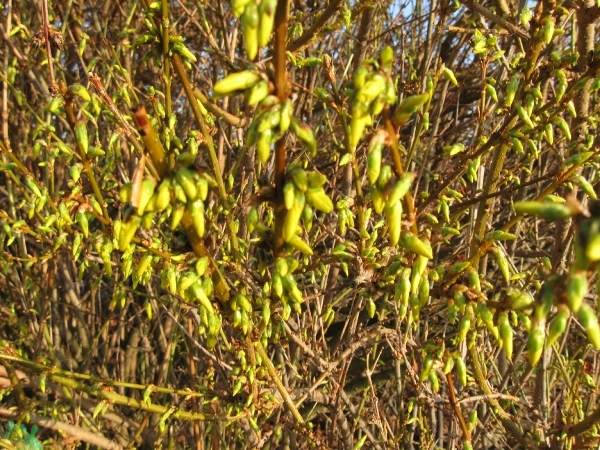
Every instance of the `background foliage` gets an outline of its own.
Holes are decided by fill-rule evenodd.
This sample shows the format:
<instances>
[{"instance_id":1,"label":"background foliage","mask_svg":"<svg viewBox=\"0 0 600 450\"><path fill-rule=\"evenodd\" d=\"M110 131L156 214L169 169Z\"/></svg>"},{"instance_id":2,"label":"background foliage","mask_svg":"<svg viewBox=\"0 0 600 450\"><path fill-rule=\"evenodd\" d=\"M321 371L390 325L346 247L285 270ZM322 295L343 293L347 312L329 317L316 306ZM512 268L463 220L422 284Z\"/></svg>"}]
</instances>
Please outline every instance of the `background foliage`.
<instances>
[{"instance_id":1,"label":"background foliage","mask_svg":"<svg viewBox=\"0 0 600 450\"><path fill-rule=\"evenodd\" d=\"M35 438L28 428L48 447L66 448L85 443L102 448L528 448L590 448L598 446L597 382L600 368L596 261L600 260L600 231L595 186L599 177L596 135L600 62L594 43L600 7L590 0L521 2L511 0L431 2L267 0L260 2L163 1L3 0L1 20L0 269L0 386L3 447Z\"/></svg>"}]
</instances>

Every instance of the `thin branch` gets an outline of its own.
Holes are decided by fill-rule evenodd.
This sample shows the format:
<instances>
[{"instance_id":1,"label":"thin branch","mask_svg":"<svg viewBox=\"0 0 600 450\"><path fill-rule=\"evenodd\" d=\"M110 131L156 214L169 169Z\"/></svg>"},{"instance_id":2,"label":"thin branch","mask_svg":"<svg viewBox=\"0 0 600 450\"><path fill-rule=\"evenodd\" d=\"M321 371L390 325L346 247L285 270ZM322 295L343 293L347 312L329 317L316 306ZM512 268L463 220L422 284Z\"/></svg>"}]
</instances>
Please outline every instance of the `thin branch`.
<instances>
[{"instance_id":1,"label":"thin branch","mask_svg":"<svg viewBox=\"0 0 600 450\"><path fill-rule=\"evenodd\" d=\"M197 87L194 91L195 96L203 105L206 109L217 117L223 120L229 124L238 127L243 128L250 124L250 120L246 117L238 117L222 109L218 106L210 101Z\"/></svg>"},{"instance_id":2,"label":"thin branch","mask_svg":"<svg viewBox=\"0 0 600 450\"><path fill-rule=\"evenodd\" d=\"M481 15L497 25L515 34L525 40L529 40L530 38L528 34L523 30L517 26L506 20L498 16L488 9L474 0L464 0L462 3L468 8L473 11Z\"/></svg>"},{"instance_id":3,"label":"thin branch","mask_svg":"<svg viewBox=\"0 0 600 450\"><path fill-rule=\"evenodd\" d=\"M524 433L519 429L515 422L515 419L507 413L496 399L490 396L493 394L484 375L483 374L479 360L478 350L476 346L470 346L469 351L477 384L486 396L486 400L506 430L522 445L527 449L534 450L539 450L539 447Z\"/></svg>"},{"instance_id":4,"label":"thin branch","mask_svg":"<svg viewBox=\"0 0 600 450\"><path fill-rule=\"evenodd\" d=\"M311 43L311 42L324 27L331 17L340 9L343 0L334 0L330 2L325 10L317 19L311 28L307 30L298 38L289 44L288 49L293 52L302 50Z\"/></svg>"},{"instance_id":5,"label":"thin branch","mask_svg":"<svg viewBox=\"0 0 600 450\"><path fill-rule=\"evenodd\" d=\"M49 86L50 93L54 96L58 93L58 86L55 81L53 69L52 54L52 47L50 39L50 30L49 21L47 0L42 0L42 11L43 33L47 55L49 72L50 81Z\"/></svg>"},{"instance_id":6,"label":"thin branch","mask_svg":"<svg viewBox=\"0 0 600 450\"><path fill-rule=\"evenodd\" d=\"M304 425L304 420L294 404L293 400L280 379L278 374L265 349L259 341L254 344L258 354L262 360L262 364L265 368L293 417L299 425Z\"/></svg>"},{"instance_id":7,"label":"thin branch","mask_svg":"<svg viewBox=\"0 0 600 450\"><path fill-rule=\"evenodd\" d=\"M277 96L282 103L287 99L288 93L288 85L286 45L288 22L288 0L278 0L275 18L274 69L275 67L275 87ZM276 259L284 254L284 246L283 227L286 215L286 211L284 199L284 189L287 162L286 161L286 142L284 135L275 143L275 240L274 255Z\"/></svg>"},{"instance_id":8,"label":"thin branch","mask_svg":"<svg viewBox=\"0 0 600 450\"><path fill-rule=\"evenodd\" d=\"M469 430L466 425L462 412L456 398L454 385L453 382L453 375L450 371L446 376L446 378L448 385L448 398L450 403L459 422L465 440L470 441L471 439L471 434Z\"/></svg>"},{"instance_id":9,"label":"thin branch","mask_svg":"<svg viewBox=\"0 0 600 450\"><path fill-rule=\"evenodd\" d=\"M213 141L195 96L194 91L187 76L186 70L179 56L176 54L172 56L172 61L175 71L180 79L195 118L199 126L205 141L207 145L208 153L217 184L220 199L223 207L228 207L228 198ZM235 224L233 222L233 216L229 215L227 219L227 225L235 260L240 260L239 246Z\"/></svg>"}]
</instances>

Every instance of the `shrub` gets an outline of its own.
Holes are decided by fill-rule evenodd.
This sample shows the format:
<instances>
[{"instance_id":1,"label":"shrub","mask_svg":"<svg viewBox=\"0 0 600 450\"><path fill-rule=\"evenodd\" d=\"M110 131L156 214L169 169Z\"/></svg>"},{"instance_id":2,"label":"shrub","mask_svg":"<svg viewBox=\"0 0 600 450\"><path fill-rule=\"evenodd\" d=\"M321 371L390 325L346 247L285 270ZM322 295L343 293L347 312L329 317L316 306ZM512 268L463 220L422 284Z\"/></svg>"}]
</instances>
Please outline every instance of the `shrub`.
<instances>
[{"instance_id":1,"label":"shrub","mask_svg":"<svg viewBox=\"0 0 600 450\"><path fill-rule=\"evenodd\" d=\"M595 405L600 337L595 281L600 252L600 209L596 203L599 64L594 45L599 6L587 2L489 3L313 2L276 0L71 2L42 0L35 4L5 2L3 18L0 190L0 358L1 418L42 426L45 444L64 446L80 440L102 448L140 447L285 448L587 448L597 445L600 410Z\"/></svg>"}]
</instances>

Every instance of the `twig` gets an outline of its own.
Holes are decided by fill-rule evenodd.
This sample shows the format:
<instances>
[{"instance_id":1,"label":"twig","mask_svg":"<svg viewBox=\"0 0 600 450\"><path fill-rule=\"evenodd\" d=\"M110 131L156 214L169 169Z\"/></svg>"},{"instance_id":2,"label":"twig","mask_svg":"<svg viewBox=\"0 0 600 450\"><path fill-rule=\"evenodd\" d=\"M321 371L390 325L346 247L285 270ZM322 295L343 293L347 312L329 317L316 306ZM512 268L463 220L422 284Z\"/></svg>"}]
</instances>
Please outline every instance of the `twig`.
<instances>
[{"instance_id":1,"label":"twig","mask_svg":"<svg viewBox=\"0 0 600 450\"><path fill-rule=\"evenodd\" d=\"M389 138L391 154L394 165L394 170L397 177L399 178L403 176L405 172L401 159L398 144L398 139L392 123L389 111L384 111L384 119L385 125ZM405 204L406 206L408 219L411 223L411 230L413 234L418 235L418 231L414 203L410 190L405 196Z\"/></svg>"},{"instance_id":2,"label":"twig","mask_svg":"<svg viewBox=\"0 0 600 450\"><path fill-rule=\"evenodd\" d=\"M474 0L466 0L462 2L467 8L473 11L478 13L497 25L508 30L517 35L523 39L528 40L530 39L529 35L523 30L515 25L504 19L499 17L491 11Z\"/></svg>"},{"instance_id":3,"label":"twig","mask_svg":"<svg viewBox=\"0 0 600 450\"><path fill-rule=\"evenodd\" d=\"M217 184L219 194L223 207L228 207L228 198L213 141L198 104L192 87L187 76L187 74L179 55L175 54L172 58L172 61L175 71L180 79L195 118L199 126L206 143L210 160ZM235 260L239 260L240 256L239 247L235 224L233 222L233 215L229 215L227 219L227 226Z\"/></svg>"},{"instance_id":4,"label":"twig","mask_svg":"<svg viewBox=\"0 0 600 450\"><path fill-rule=\"evenodd\" d=\"M476 346L470 346L469 351L477 384L486 396L486 399L495 414L500 420L506 430L522 445L527 449L535 450L539 450L538 446L517 427L513 418L504 410L496 399L490 396L493 394L484 375L483 375L479 360L478 350Z\"/></svg>"},{"instance_id":5,"label":"twig","mask_svg":"<svg viewBox=\"0 0 600 450\"><path fill-rule=\"evenodd\" d=\"M6 147L7 148L11 148L9 133L8 114L8 80L3 80L2 85L2 108L1 112L2 126L2 139ZM12 1L10 0L7 3L6 20L6 27L9 33L11 29ZM3 65L3 73L8 74L9 57L9 53L5 51ZM6 39L9 46L13 44L10 39ZM2 30L3 35L5 35L3 28Z\"/></svg>"},{"instance_id":6,"label":"twig","mask_svg":"<svg viewBox=\"0 0 600 450\"><path fill-rule=\"evenodd\" d=\"M291 414L299 425L304 425L304 420L295 405L292 398L283 385L275 368L262 344L259 341L255 343L255 347L262 361L262 363L283 399Z\"/></svg>"},{"instance_id":7,"label":"twig","mask_svg":"<svg viewBox=\"0 0 600 450\"><path fill-rule=\"evenodd\" d=\"M106 204L93 171L91 163L85 150L81 146L78 139L76 140L76 144L85 172L95 197L101 207L103 218L110 223L111 219L106 208ZM68 122L74 135L76 132L77 122L74 110L72 94L67 90L65 85L61 82L62 95L65 101L65 110Z\"/></svg>"},{"instance_id":8,"label":"twig","mask_svg":"<svg viewBox=\"0 0 600 450\"><path fill-rule=\"evenodd\" d=\"M509 400L517 402L521 402L521 399L515 396L507 394L497 393L496 394L471 396L458 401L457 404L461 404L475 402L482 400L486 400L488 398L497 398L505 400Z\"/></svg>"},{"instance_id":9,"label":"twig","mask_svg":"<svg viewBox=\"0 0 600 450\"><path fill-rule=\"evenodd\" d=\"M320 15L310 29L306 31L298 38L295 41L291 42L288 49L293 52L302 50L311 43L311 41L325 26L329 20L339 9L342 3L342 0L333 0L328 5L326 9Z\"/></svg>"},{"instance_id":10,"label":"twig","mask_svg":"<svg viewBox=\"0 0 600 450\"><path fill-rule=\"evenodd\" d=\"M174 322L187 337L191 343L195 346L199 348L204 355L213 361L218 364L224 369L231 371L232 367L225 363L221 361L200 344L188 330L176 320L175 316L170 312L166 305L162 305L165 312L167 314L174 320ZM200 324L200 319L197 314L195 307L189 311L189 312L197 326L201 325Z\"/></svg>"},{"instance_id":11,"label":"twig","mask_svg":"<svg viewBox=\"0 0 600 450\"><path fill-rule=\"evenodd\" d=\"M247 126L250 122L247 117L238 117L222 109L218 106L210 101L197 87L194 91L195 96L203 105L206 109L217 117L225 121L231 125L242 128Z\"/></svg>"},{"instance_id":12,"label":"twig","mask_svg":"<svg viewBox=\"0 0 600 450\"><path fill-rule=\"evenodd\" d=\"M288 78L286 66L287 60L286 49L288 10L288 0L278 0L275 18L274 69L275 67L275 84L276 94L281 103L287 99L288 93ZM286 161L286 145L285 136L283 136L275 143L275 168L274 172L275 184L275 232L274 257L277 258L283 255L284 249L283 224L284 224L286 213L283 188L285 183Z\"/></svg>"},{"instance_id":13,"label":"twig","mask_svg":"<svg viewBox=\"0 0 600 450\"><path fill-rule=\"evenodd\" d=\"M461 410L456 399L455 391L452 378L453 376L451 372L446 374L446 378L448 385L448 398L450 403L459 422L465 440L470 441L471 439L471 433L467 427Z\"/></svg>"},{"instance_id":14,"label":"twig","mask_svg":"<svg viewBox=\"0 0 600 450\"><path fill-rule=\"evenodd\" d=\"M144 148L136 137L136 134L133 128L126 119L125 119L108 94L103 85L101 79L96 73L90 72L88 76L90 83L93 85L97 92L123 129L128 140L134 147L140 156L144 153ZM155 178L159 179L161 178L158 173L152 162L149 162L148 166L147 166L150 172Z\"/></svg>"},{"instance_id":15,"label":"twig","mask_svg":"<svg viewBox=\"0 0 600 450\"><path fill-rule=\"evenodd\" d=\"M51 95L54 96L58 94L58 86L55 81L53 69L52 56L52 48L50 39L50 35L48 11L47 0L42 0L42 11L43 33L47 55L48 61L49 75L50 79L49 88Z\"/></svg>"}]
</instances>

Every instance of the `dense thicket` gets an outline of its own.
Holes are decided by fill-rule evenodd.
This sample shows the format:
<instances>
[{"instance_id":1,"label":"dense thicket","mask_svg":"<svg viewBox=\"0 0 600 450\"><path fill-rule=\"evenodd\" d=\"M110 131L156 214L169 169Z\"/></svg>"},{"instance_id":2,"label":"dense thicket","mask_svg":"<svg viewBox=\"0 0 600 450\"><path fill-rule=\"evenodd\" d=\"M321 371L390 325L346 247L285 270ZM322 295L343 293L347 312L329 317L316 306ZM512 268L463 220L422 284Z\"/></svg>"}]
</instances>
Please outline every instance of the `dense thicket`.
<instances>
[{"instance_id":1,"label":"dense thicket","mask_svg":"<svg viewBox=\"0 0 600 450\"><path fill-rule=\"evenodd\" d=\"M597 406L600 337L596 266L600 258L600 209L595 202L600 150L596 143L600 57L595 46L600 6L589 0L341 1L286 0L180 1L3 0L0 18L0 225L0 446L131 448L553 448L596 448L599 441L600 410Z\"/></svg>"}]
</instances>

